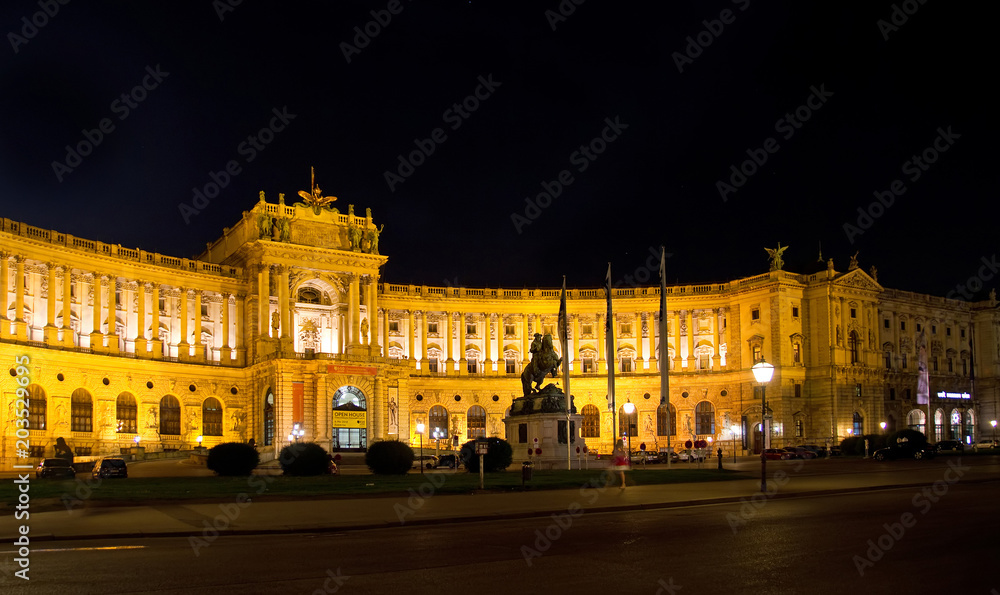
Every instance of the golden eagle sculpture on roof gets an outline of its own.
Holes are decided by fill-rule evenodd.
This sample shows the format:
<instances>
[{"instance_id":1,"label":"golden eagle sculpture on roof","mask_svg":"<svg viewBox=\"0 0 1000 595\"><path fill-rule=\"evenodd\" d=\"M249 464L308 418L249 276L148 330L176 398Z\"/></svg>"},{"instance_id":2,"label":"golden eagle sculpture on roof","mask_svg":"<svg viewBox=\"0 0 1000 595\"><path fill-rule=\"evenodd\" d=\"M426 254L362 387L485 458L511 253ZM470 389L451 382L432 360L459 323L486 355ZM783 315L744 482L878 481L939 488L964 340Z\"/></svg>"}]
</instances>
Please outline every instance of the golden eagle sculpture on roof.
<instances>
[{"instance_id":1,"label":"golden eagle sculpture on roof","mask_svg":"<svg viewBox=\"0 0 1000 595\"><path fill-rule=\"evenodd\" d=\"M312 207L314 211L318 214L320 209L327 206L338 198L334 196L323 196L322 191L315 181L315 172L314 167L311 167L311 191L300 190L298 193L304 200L307 205Z\"/></svg>"}]
</instances>

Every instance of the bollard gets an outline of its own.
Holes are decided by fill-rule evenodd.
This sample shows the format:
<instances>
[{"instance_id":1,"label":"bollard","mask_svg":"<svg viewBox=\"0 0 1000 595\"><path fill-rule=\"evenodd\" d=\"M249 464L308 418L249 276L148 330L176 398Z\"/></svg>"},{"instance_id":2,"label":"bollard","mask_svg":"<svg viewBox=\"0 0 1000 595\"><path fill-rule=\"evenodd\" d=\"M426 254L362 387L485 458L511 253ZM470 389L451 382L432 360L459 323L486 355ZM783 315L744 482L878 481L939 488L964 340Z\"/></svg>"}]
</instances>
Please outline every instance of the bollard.
<instances>
[{"instance_id":1,"label":"bollard","mask_svg":"<svg viewBox=\"0 0 1000 595\"><path fill-rule=\"evenodd\" d=\"M522 487L524 487L525 481L531 481L532 475L533 463L526 461L522 463Z\"/></svg>"}]
</instances>

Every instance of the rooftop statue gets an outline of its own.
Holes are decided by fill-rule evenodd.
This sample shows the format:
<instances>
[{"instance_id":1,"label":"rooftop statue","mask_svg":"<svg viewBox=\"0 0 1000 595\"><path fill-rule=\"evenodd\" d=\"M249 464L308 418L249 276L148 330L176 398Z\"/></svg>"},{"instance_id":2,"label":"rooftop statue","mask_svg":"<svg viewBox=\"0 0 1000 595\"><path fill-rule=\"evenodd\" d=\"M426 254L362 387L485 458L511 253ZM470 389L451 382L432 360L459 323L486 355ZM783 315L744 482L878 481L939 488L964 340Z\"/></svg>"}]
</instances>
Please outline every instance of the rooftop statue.
<instances>
[{"instance_id":1,"label":"rooftop statue","mask_svg":"<svg viewBox=\"0 0 1000 595\"><path fill-rule=\"evenodd\" d=\"M779 241L777 249L765 248L770 258L770 266L769 271L781 270L784 264L782 257L783 252L788 249L788 245L782 248Z\"/></svg>"},{"instance_id":2,"label":"rooftop statue","mask_svg":"<svg viewBox=\"0 0 1000 595\"><path fill-rule=\"evenodd\" d=\"M320 187L316 184L314 167L311 167L311 191L298 191L299 196L303 198L306 206L312 207L314 213L318 215L321 209L327 206L338 198L334 196L323 196Z\"/></svg>"}]
</instances>

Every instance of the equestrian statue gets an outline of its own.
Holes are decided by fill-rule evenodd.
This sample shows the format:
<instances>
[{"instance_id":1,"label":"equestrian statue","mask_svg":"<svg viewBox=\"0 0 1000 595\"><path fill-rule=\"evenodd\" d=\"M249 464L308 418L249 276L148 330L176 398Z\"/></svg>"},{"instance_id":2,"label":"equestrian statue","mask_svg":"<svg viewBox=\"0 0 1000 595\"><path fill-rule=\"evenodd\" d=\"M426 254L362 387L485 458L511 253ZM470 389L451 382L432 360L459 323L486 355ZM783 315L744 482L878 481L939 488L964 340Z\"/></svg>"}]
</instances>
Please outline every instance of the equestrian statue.
<instances>
[{"instance_id":1,"label":"equestrian statue","mask_svg":"<svg viewBox=\"0 0 1000 595\"><path fill-rule=\"evenodd\" d=\"M550 372L554 378L562 361L554 349L551 334L542 335L536 332L530 348L531 361L524 369L521 376L524 397L540 391L541 384Z\"/></svg>"}]
</instances>

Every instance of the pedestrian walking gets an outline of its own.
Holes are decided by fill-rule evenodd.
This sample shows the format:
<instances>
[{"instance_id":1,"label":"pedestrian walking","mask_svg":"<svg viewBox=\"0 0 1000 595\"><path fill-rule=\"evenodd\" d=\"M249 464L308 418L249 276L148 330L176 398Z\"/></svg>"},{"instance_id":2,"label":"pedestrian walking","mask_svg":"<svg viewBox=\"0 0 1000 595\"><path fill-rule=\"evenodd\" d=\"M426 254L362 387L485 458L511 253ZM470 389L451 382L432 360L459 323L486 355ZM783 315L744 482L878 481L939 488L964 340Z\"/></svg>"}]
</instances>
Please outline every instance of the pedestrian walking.
<instances>
[{"instance_id":1,"label":"pedestrian walking","mask_svg":"<svg viewBox=\"0 0 1000 595\"><path fill-rule=\"evenodd\" d=\"M613 453L613 461L612 470L620 472L620 481L621 479L620 489L624 490L626 486L625 477L625 471L630 469L629 458L622 439L618 439L615 445Z\"/></svg>"}]
</instances>

